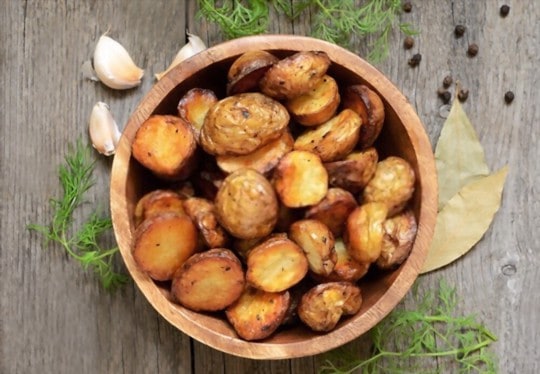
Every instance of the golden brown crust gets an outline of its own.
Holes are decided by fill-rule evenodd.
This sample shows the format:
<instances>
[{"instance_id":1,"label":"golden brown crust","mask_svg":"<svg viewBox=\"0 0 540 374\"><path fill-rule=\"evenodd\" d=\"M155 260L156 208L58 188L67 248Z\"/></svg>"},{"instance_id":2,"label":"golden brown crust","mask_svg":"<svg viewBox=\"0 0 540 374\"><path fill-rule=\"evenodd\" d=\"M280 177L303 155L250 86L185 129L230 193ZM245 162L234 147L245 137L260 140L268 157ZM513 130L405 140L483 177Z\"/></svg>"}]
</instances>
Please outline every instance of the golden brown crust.
<instances>
[{"instance_id":1,"label":"golden brown crust","mask_svg":"<svg viewBox=\"0 0 540 374\"><path fill-rule=\"evenodd\" d=\"M202 198L193 197L185 200L183 204L186 213L193 221L199 230L205 244L209 248L226 247L230 239L228 234L219 224L216 215L214 204L210 201Z\"/></svg>"},{"instance_id":2,"label":"golden brown crust","mask_svg":"<svg viewBox=\"0 0 540 374\"><path fill-rule=\"evenodd\" d=\"M179 117L191 125L194 131L195 136L198 142L200 131L202 127L207 113L212 106L217 103L218 100L215 94L212 90L200 88L192 88L181 99L177 107Z\"/></svg>"},{"instance_id":3,"label":"golden brown crust","mask_svg":"<svg viewBox=\"0 0 540 374\"><path fill-rule=\"evenodd\" d=\"M384 232L383 228L383 224L387 216L387 209L385 204L374 202L364 204L355 209L349 216L347 223L344 237L344 241L349 254L357 261L361 263L371 263L377 260L380 255L382 248L382 241Z\"/></svg>"},{"instance_id":4,"label":"golden brown crust","mask_svg":"<svg viewBox=\"0 0 540 374\"><path fill-rule=\"evenodd\" d=\"M158 189L150 192L141 197L137 203L134 212L135 226L137 226L145 219L162 213L171 212L180 214L185 213L183 207L183 198L177 193L175 191Z\"/></svg>"},{"instance_id":5,"label":"golden brown crust","mask_svg":"<svg viewBox=\"0 0 540 374\"><path fill-rule=\"evenodd\" d=\"M332 273L324 277L318 276L312 277L316 280L321 283L329 282L346 281L354 283L361 279L365 275L366 275L370 267L370 263L360 263L353 259L348 252L342 239L339 238L335 240L334 248L337 256L337 260Z\"/></svg>"},{"instance_id":6,"label":"golden brown crust","mask_svg":"<svg viewBox=\"0 0 540 374\"><path fill-rule=\"evenodd\" d=\"M364 150L350 153L345 159L324 164L329 176L329 183L331 186L340 187L353 193L358 193L364 188L374 175L377 167L378 158L378 154L375 148L369 147Z\"/></svg>"},{"instance_id":7,"label":"golden brown crust","mask_svg":"<svg viewBox=\"0 0 540 374\"><path fill-rule=\"evenodd\" d=\"M314 273L325 276L332 272L337 260L337 255L334 249L334 236L327 226L318 220L310 219L306 219L297 221L291 225L289 232L290 239L296 243L304 252L308 261L309 270Z\"/></svg>"},{"instance_id":8,"label":"golden brown crust","mask_svg":"<svg viewBox=\"0 0 540 374\"><path fill-rule=\"evenodd\" d=\"M305 214L305 218L318 220L327 226L335 237L341 236L347 219L350 214L357 206L354 196L349 192L340 188L330 188L324 198L317 204L310 207Z\"/></svg>"},{"instance_id":9,"label":"golden brown crust","mask_svg":"<svg viewBox=\"0 0 540 374\"><path fill-rule=\"evenodd\" d=\"M386 220L383 224L384 233L381 253L376 262L377 266L382 269L390 269L402 264L409 255L412 249L417 230L417 225L415 217L410 209L398 215Z\"/></svg>"},{"instance_id":10,"label":"golden brown crust","mask_svg":"<svg viewBox=\"0 0 540 374\"><path fill-rule=\"evenodd\" d=\"M248 51L236 59L231 66L228 72L227 79L228 79L227 88L228 95L232 95L252 91L258 91L259 87L259 82L270 67L280 59L268 52L260 50L255 51Z\"/></svg>"}]
</instances>

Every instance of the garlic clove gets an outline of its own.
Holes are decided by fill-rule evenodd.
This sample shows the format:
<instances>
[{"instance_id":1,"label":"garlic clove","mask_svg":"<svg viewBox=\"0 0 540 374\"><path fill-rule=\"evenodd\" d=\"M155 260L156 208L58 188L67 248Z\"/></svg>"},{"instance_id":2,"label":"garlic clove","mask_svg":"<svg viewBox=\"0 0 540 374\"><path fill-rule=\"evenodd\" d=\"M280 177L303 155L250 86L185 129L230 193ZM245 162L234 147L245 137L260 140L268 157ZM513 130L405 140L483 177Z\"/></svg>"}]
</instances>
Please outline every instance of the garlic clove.
<instances>
[{"instance_id":1,"label":"garlic clove","mask_svg":"<svg viewBox=\"0 0 540 374\"><path fill-rule=\"evenodd\" d=\"M98 41L94 52L93 61L94 69L99 80L107 86L114 89L128 89L139 85L144 74L144 70L140 68L136 65L127 51L121 44L106 35L102 35Z\"/></svg>"},{"instance_id":2,"label":"garlic clove","mask_svg":"<svg viewBox=\"0 0 540 374\"><path fill-rule=\"evenodd\" d=\"M167 73L173 68L181 62L194 55L208 48L207 47L200 37L194 34L187 32L188 41L179 51L175 57L172 62L166 70L160 73L155 73L155 79L159 80Z\"/></svg>"},{"instance_id":3,"label":"garlic clove","mask_svg":"<svg viewBox=\"0 0 540 374\"><path fill-rule=\"evenodd\" d=\"M98 102L94 106L91 113L89 124L89 133L92 145L98 152L106 156L109 156L115 153L116 147L120 138L121 134L115 121L109 109L108 105L102 102Z\"/></svg>"}]
</instances>

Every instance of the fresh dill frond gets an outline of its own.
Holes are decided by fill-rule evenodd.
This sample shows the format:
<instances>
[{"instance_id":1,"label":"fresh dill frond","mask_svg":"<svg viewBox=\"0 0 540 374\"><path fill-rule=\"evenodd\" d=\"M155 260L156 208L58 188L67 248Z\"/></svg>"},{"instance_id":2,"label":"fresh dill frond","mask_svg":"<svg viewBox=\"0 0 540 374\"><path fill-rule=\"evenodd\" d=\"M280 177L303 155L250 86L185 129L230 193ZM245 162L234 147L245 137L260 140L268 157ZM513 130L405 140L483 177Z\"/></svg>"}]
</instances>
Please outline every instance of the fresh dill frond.
<instances>
[{"instance_id":1,"label":"fresh dill frond","mask_svg":"<svg viewBox=\"0 0 540 374\"><path fill-rule=\"evenodd\" d=\"M454 312L458 301L454 288L449 287L445 282L441 280L437 293L426 293L421 299L419 295L414 296L417 306L417 310L405 310L397 309L370 331L373 347L371 357L359 357L350 350L343 347L328 353L326 360L319 372L326 374L342 374L360 371L367 374L384 373L421 373L454 372L461 374L478 373L490 374L498 372L495 357L486 349L498 338L484 326L476 321L475 316L455 316ZM432 366L436 359L438 370L426 371L426 367Z\"/></svg>"},{"instance_id":2,"label":"fresh dill frond","mask_svg":"<svg viewBox=\"0 0 540 374\"><path fill-rule=\"evenodd\" d=\"M113 265L113 258L118 249L117 247L106 249L99 244L99 238L113 227L109 217L100 217L95 211L85 223L76 231L72 229L74 211L83 204L86 193L94 183L93 174L95 163L92 159L89 147L83 145L81 141L77 141L75 147L70 147L65 158L65 163L59 167L58 175L63 194L60 198L49 200L53 214L51 222L48 226L43 225L29 224L28 229L36 231L45 236L47 242L55 242L64 248L69 255L81 263L85 269L91 268L98 276L103 286L108 289L113 288L127 281L127 276L114 272Z\"/></svg>"}]
</instances>

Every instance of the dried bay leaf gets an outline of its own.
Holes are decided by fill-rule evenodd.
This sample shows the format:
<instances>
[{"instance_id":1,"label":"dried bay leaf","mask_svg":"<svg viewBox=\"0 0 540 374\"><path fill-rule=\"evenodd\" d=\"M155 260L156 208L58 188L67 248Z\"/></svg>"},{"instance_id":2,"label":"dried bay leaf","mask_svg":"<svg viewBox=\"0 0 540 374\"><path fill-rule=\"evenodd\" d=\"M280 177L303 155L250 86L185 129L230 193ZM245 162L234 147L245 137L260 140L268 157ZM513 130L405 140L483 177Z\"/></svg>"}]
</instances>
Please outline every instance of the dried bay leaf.
<instances>
[{"instance_id":1,"label":"dried bay leaf","mask_svg":"<svg viewBox=\"0 0 540 374\"><path fill-rule=\"evenodd\" d=\"M469 183L450 199L438 215L432 244L421 273L425 273L437 269L454 261L469 251L483 236L489 227L500 205L503 187L509 168L505 166L497 172Z\"/></svg>"}]
</instances>

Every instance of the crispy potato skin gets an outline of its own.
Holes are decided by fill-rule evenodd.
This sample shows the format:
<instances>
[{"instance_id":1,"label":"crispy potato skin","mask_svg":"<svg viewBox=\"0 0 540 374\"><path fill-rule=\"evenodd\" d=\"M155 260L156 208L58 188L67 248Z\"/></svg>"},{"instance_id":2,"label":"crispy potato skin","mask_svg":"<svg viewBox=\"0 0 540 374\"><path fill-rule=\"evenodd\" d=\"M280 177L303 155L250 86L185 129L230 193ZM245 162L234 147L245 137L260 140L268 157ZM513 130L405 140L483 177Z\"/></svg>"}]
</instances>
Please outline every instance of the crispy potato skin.
<instances>
[{"instance_id":1,"label":"crispy potato skin","mask_svg":"<svg viewBox=\"0 0 540 374\"><path fill-rule=\"evenodd\" d=\"M240 261L230 250L222 248L215 248L204 252L195 254L186 261L174 276L171 291L176 300L189 309L196 311L216 311L224 309L236 301L242 293L245 285L244 273Z\"/></svg>"},{"instance_id":2,"label":"crispy potato skin","mask_svg":"<svg viewBox=\"0 0 540 374\"><path fill-rule=\"evenodd\" d=\"M210 201L202 198L194 197L185 200L183 204L185 212L192 220L198 228L206 246L210 248L225 247L229 242L229 236L225 230L219 224L216 215L214 204Z\"/></svg>"},{"instance_id":3,"label":"crispy potato skin","mask_svg":"<svg viewBox=\"0 0 540 374\"><path fill-rule=\"evenodd\" d=\"M343 315L349 315L356 314L360 309L362 302L362 298L360 288L353 284L348 282L330 282L317 285L304 294L298 307L298 314L301 320L314 331L326 332L334 329Z\"/></svg>"},{"instance_id":4,"label":"crispy potato skin","mask_svg":"<svg viewBox=\"0 0 540 374\"><path fill-rule=\"evenodd\" d=\"M361 279L365 275L366 275L370 267L370 263L360 263L353 259L348 252L342 239L338 238L335 242L335 251L337 255L337 260L332 273L326 276L314 276L315 280L321 283L346 281L354 283Z\"/></svg>"},{"instance_id":5,"label":"crispy potato skin","mask_svg":"<svg viewBox=\"0 0 540 374\"><path fill-rule=\"evenodd\" d=\"M196 138L198 142L200 135L200 131L203 125L207 112L218 100L215 94L212 90L199 88L193 88L186 93L181 99L177 107L179 117L181 118L192 126Z\"/></svg>"},{"instance_id":6,"label":"crispy potato skin","mask_svg":"<svg viewBox=\"0 0 540 374\"><path fill-rule=\"evenodd\" d=\"M349 254L357 261L361 263L371 263L376 261L380 255L382 248L382 242L384 233L383 224L387 216L387 208L385 204L375 202L364 204L355 209L349 216L347 223L344 237L344 241Z\"/></svg>"},{"instance_id":7,"label":"crispy potato skin","mask_svg":"<svg viewBox=\"0 0 540 374\"><path fill-rule=\"evenodd\" d=\"M273 140L279 138L289 123L290 116L285 107L277 101L259 93L244 93L224 98L210 108L205 118L200 137L200 144L206 152L216 156L231 155L244 155L252 152Z\"/></svg>"},{"instance_id":8,"label":"crispy potato skin","mask_svg":"<svg viewBox=\"0 0 540 374\"><path fill-rule=\"evenodd\" d=\"M150 192L141 197L137 203L134 214L135 222L135 226L138 226L144 219L164 213L169 212L173 212L181 214L185 212L183 208L183 200L179 194L171 190L165 190L159 189Z\"/></svg>"},{"instance_id":9,"label":"crispy potato skin","mask_svg":"<svg viewBox=\"0 0 540 374\"><path fill-rule=\"evenodd\" d=\"M327 226L335 237L341 236L347 219L349 215L357 206L354 196L349 192L340 188L330 188L324 198L317 204L310 207L305 214L305 218L317 220L321 222Z\"/></svg>"},{"instance_id":10,"label":"crispy potato skin","mask_svg":"<svg viewBox=\"0 0 540 374\"><path fill-rule=\"evenodd\" d=\"M248 51L235 60L229 69L227 77L228 81L227 86L227 91L228 95L234 95L240 93L255 91L258 91L259 87L259 82L270 67L275 63L279 61L277 57L268 52L260 50Z\"/></svg>"},{"instance_id":11,"label":"crispy potato skin","mask_svg":"<svg viewBox=\"0 0 540 374\"><path fill-rule=\"evenodd\" d=\"M246 239L251 239L266 236L271 233L277 221L278 213L278 201L273 188L266 178L252 169L241 169L225 178L217 193L215 201L217 216L220 223L228 232L237 238Z\"/></svg>"},{"instance_id":12,"label":"crispy potato skin","mask_svg":"<svg viewBox=\"0 0 540 374\"><path fill-rule=\"evenodd\" d=\"M407 210L398 215L386 220L383 224L384 233L383 237L381 254L376 262L377 266L382 269L390 269L398 266L408 257L412 249L417 230L417 225L415 217L411 210Z\"/></svg>"},{"instance_id":13,"label":"crispy potato skin","mask_svg":"<svg viewBox=\"0 0 540 374\"><path fill-rule=\"evenodd\" d=\"M339 187L354 193L360 192L368 183L374 175L377 168L378 154L374 147L369 147L364 150L350 153L345 159L338 161L326 163L324 164L329 176L329 185Z\"/></svg>"},{"instance_id":14,"label":"crispy potato skin","mask_svg":"<svg viewBox=\"0 0 540 374\"><path fill-rule=\"evenodd\" d=\"M289 233L290 239L296 243L304 252L308 261L309 269L313 273L325 276L332 272L337 261L337 255L334 248L334 236L327 226L318 220L310 219L306 219L297 221L291 225Z\"/></svg>"},{"instance_id":15,"label":"crispy potato skin","mask_svg":"<svg viewBox=\"0 0 540 374\"><path fill-rule=\"evenodd\" d=\"M195 165L196 147L196 142L194 133L190 125L178 117L170 115L152 115L144 122L138 130L134 138L132 146L132 153L134 158L160 178L169 179L184 179L189 176Z\"/></svg>"},{"instance_id":16,"label":"crispy potato skin","mask_svg":"<svg viewBox=\"0 0 540 374\"><path fill-rule=\"evenodd\" d=\"M279 100L286 99L292 99L308 92L315 87L325 74L329 67L331 62L328 56L325 52L317 51L302 51L281 60L273 65L265 74L260 83L260 88L263 93L268 96Z\"/></svg>"}]
</instances>

